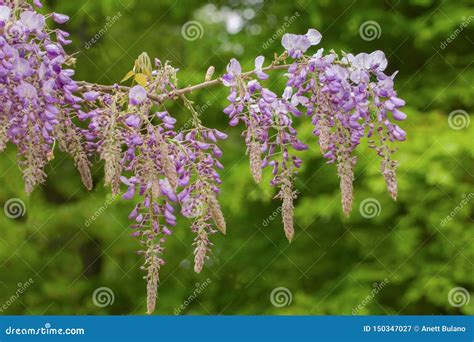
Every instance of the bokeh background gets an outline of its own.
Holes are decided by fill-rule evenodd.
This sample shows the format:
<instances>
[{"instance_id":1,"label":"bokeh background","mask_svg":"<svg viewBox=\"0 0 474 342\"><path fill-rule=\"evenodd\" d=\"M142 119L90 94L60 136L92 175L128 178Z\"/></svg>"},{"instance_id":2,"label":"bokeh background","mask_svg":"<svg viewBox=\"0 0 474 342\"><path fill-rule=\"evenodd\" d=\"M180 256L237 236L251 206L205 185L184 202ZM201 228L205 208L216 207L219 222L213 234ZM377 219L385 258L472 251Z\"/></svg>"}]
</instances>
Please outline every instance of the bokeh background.
<instances>
[{"instance_id":1,"label":"bokeh background","mask_svg":"<svg viewBox=\"0 0 474 342\"><path fill-rule=\"evenodd\" d=\"M251 178L239 129L229 129L222 110L226 104L226 88L207 88L190 96L202 110L202 121L231 135L221 146L225 153L221 201L228 225L228 236L215 235L213 253L201 275L192 271L192 235L187 221L181 218L175 233L166 243L166 266L162 269L157 314L474 314L473 219L473 148L474 68L474 8L472 2L440 0L274 1L267 0L187 1L90 0L86 1L44 1L45 9L67 14L72 18L65 26L74 41L68 52L77 54L77 79L108 84L119 82L142 51L178 66L181 86L202 82L208 66L213 65L220 75L231 57L237 57L246 69L253 69L253 60L259 53L271 60L274 52L282 52L280 43L282 32L303 33L313 27L323 33L322 48L355 52L383 50L389 61L389 73L399 69L395 86L407 103L408 118L402 125L409 135L396 154L401 166L398 171L399 199L394 203L387 194L375 153L365 148L359 149L355 186L355 207L349 219L342 215L335 165L326 165L312 136L309 120L298 120L299 132L312 147L303 157L305 162L297 184L300 194L296 207L296 237L290 245L284 237L274 190L265 183L256 187ZM47 169L49 180L29 197L25 196L13 146L0 156L0 204L17 197L25 203L26 213L15 220L0 214L0 314L145 314L145 290L138 242L129 236L127 216L134 204L111 198L104 186L100 163L94 169L95 189L90 193L83 188L71 159L59 153ZM183 25L196 20L199 33L190 40L182 34ZM184 124L189 114L178 104L169 109ZM282 91L286 78L276 73L268 82ZM358 207L369 200L375 204L375 215L364 214ZM93 293L107 287L105 306L93 300Z\"/></svg>"}]
</instances>

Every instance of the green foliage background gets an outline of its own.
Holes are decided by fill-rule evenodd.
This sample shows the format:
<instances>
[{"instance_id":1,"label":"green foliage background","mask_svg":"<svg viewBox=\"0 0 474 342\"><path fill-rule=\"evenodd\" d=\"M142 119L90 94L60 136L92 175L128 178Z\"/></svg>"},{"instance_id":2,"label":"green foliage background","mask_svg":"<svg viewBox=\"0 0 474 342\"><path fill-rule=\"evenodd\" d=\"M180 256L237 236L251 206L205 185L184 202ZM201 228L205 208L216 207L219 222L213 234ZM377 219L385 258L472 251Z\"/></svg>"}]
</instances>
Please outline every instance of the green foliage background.
<instances>
[{"instance_id":1,"label":"green foliage background","mask_svg":"<svg viewBox=\"0 0 474 342\"><path fill-rule=\"evenodd\" d=\"M272 43L269 39L291 19L287 32L305 33L308 28L317 28L323 35L322 48L354 52L384 50L389 60L389 73L399 70L396 82L400 95L407 100L409 118L402 125L409 137L397 153L399 162L399 199L394 203L388 195L373 151L363 148L358 153L355 206L350 218L342 217L335 166L324 163L307 119L298 120L302 137L312 148L302 156L305 162L297 186L300 192L296 210L296 237L290 246L285 239L279 217L269 220L279 207L267 182L257 187L251 179L244 147L237 129L229 130L222 110L226 104L226 89L206 89L191 95L198 105L209 103L202 116L206 124L228 132L231 136L222 146L226 168L222 173L223 183L221 201L228 225L228 236L215 235L213 254L200 276L192 272L192 234L186 221L182 219L167 243L156 314L175 314L182 304L181 314L351 314L363 302L358 314L474 314L474 297L465 305L456 308L448 303L448 292L458 286L473 291L473 200L473 123L458 131L448 126L448 114L457 109L472 114L474 106L474 38L472 1L427 0L287 1L237 0L217 2L185 1L90 0L86 1L46 1L46 8L69 15L72 19L65 27L75 41L69 48L70 53L77 52L77 79L110 84L120 81L142 51L171 62L180 69L181 86L201 82L208 67L213 64L221 74L230 58L236 56L247 70L253 67L253 59L260 53L271 59L274 52L282 52L279 34ZM10 147L0 158L0 204L11 198L21 198L26 204L26 215L16 221L0 214L0 307L16 293L18 284L32 278L34 283L1 314L143 314L145 310L145 286L140 269L141 259L135 252L140 246L129 234L127 217L133 203L112 199L104 187L100 165L94 169L95 188L90 194L81 185L72 161L59 153L48 168L49 180L29 197L25 195L20 173L16 165L14 148ZM228 33L224 24L214 10L245 16L243 28L236 34ZM92 303L92 294L96 288L109 287L116 297L112 305L100 309ZM181 34L183 23L196 19L204 26L203 37L194 41L186 41ZM282 308L272 306L269 295L276 287L285 287L292 292L292 303ZM374 197L381 205L380 215L371 219L363 218L358 211L361 201ZM359 26L366 21L376 21L381 27L380 38L370 41L360 39ZM119 13L121 18L87 50L86 43L104 27L105 23ZM180 104L168 108L183 124L189 116ZM268 82L282 90L285 78L275 73ZM195 286L208 280L210 284L196 297ZM388 283L373 297L374 283ZM440 45L457 31L456 37L444 49ZM90 225L85 222L99 210L103 212ZM453 212L453 219L443 226L442 220ZM462 205L463 198L472 198L467 204ZM469 24L459 32L462 21Z\"/></svg>"}]
</instances>

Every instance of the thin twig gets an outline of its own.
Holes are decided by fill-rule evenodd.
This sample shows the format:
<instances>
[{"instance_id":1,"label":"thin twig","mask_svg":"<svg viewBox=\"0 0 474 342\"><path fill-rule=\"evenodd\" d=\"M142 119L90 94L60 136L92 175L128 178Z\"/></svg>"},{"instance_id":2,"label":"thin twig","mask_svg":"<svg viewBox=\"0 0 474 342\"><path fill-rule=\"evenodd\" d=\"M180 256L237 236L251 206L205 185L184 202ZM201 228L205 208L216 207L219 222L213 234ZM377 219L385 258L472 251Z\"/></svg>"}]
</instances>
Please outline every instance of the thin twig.
<instances>
[{"instance_id":1,"label":"thin twig","mask_svg":"<svg viewBox=\"0 0 474 342\"><path fill-rule=\"evenodd\" d=\"M150 93L148 93L148 98L155 102L162 103L169 99L172 99L193 91L212 86L217 85L222 83L222 77L194 85L186 87L187 88L178 89L167 94L162 94L158 95ZM117 85L105 85L92 83L84 81L77 81L80 90L94 90L103 92L110 93L117 90L123 92L128 92L132 87ZM262 68L262 71L283 70L288 69L290 65L287 64L281 65L270 64L272 65ZM247 77L255 73L253 71L249 71L242 74L243 77Z\"/></svg>"}]
</instances>

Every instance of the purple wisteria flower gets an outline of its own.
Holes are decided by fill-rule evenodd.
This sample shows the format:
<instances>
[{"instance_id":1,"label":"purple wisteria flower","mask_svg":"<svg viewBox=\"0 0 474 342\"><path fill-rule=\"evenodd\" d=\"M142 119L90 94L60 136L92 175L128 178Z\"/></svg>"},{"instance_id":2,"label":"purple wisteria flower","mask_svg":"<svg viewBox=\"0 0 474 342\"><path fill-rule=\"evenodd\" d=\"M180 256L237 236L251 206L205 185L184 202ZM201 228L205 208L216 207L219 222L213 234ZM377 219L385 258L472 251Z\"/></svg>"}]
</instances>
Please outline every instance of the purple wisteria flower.
<instances>
[{"instance_id":1,"label":"purple wisteria flower","mask_svg":"<svg viewBox=\"0 0 474 342\"><path fill-rule=\"evenodd\" d=\"M45 16L36 12L26 1L19 10L12 11L11 5L0 5L0 28L2 33L0 37L0 92L2 99L0 106L0 150L4 149L7 142L11 142L17 146L19 163L23 173L26 191L31 192L35 186L43 182L46 176L43 170L45 165L52 158L54 142L58 142L60 148L73 156L87 189L92 187L92 180L89 169L89 162L81 144L80 129L74 125L69 116L72 111L78 110L81 99L73 94L79 89L73 79L74 71L66 67L69 57L65 52L61 40L56 41L52 38L59 35L60 30L47 29ZM57 14L56 18L64 20L65 16ZM40 6L40 2L36 0L35 5Z\"/></svg>"},{"instance_id":2,"label":"purple wisteria flower","mask_svg":"<svg viewBox=\"0 0 474 342\"><path fill-rule=\"evenodd\" d=\"M150 313L154 310L159 272L165 262L162 256L167 237L173 233L178 213L192 220L191 229L196 235L195 242L195 272L201 272L211 246L210 235L219 230L225 234L226 224L217 199L221 181L217 169L224 168L218 159L223 155L217 144L218 140L226 139L227 135L217 130L203 127L197 117L193 122L193 127L177 133L175 125L177 121L167 110L156 110L144 87L137 85L125 93L117 86L111 94L91 90L83 94L87 110L80 113L77 117L88 122L87 137L89 149L98 153L105 164L105 184L110 185L114 194L119 194L124 185L127 190L121 195L124 200L134 200L136 204L128 217L132 220L132 235L138 238L143 246L142 253L145 259L143 268L147 273L147 308ZM151 71L147 83L151 90L165 95L168 90L174 87L173 76L169 72L176 72L168 64L162 65L160 61L155 61L156 69ZM241 72L239 66L235 64L229 70L236 74ZM195 113L190 102L185 102L191 113ZM129 104L117 101L127 96L129 100Z\"/></svg>"},{"instance_id":3,"label":"purple wisteria flower","mask_svg":"<svg viewBox=\"0 0 474 342\"><path fill-rule=\"evenodd\" d=\"M258 56L255 60L255 67L254 72L257 77L262 80L266 80L269 76L265 73L264 73L262 69L265 58L262 56Z\"/></svg>"},{"instance_id":4,"label":"purple wisteria flower","mask_svg":"<svg viewBox=\"0 0 474 342\"><path fill-rule=\"evenodd\" d=\"M147 98L147 94L146 89L139 85L137 85L130 89L129 96L129 103L132 105L139 105L143 103L144 103Z\"/></svg>"},{"instance_id":5,"label":"purple wisteria flower","mask_svg":"<svg viewBox=\"0 0 474 342\"><path fill-rule=\"evenodd\" d=\"M242 70L241 67L240 63L235 59L231 59L231 60L227 67L227 73L222 77L222 81L225 86L235 86L236 84L236 78L240 75Z\"/></svg>"},{"instance_id":6,"label":"purple wisteria flower","mask_svg":"<svg viewBox=\"0 0 474 342\"><path fill-rule=\"evenodd\" d=\"M393 79L396 75L388 76L383 73L387 66L387 61L382 51L376 51L370 54L362 53L356 55L348 54L339 60L338 56L334 53L323 55L323 50L319 50L316 54L300 62L295 62L289 69L287 87L295 88L291 100L292 105L304 107L307 115L311 116L323 155L329 162L337 164L341 185L343 212L348 214L352 207L353 195L352 182L354 177L353 170L357 158L351 155L364 136L369 137L369 146L376 149L378 155L382 158L381 169L387 184L387 188L394 199L397 195L395 172L397 162L390 158L394 149L389 147L390 142L406 140L406 133L396 124L391 122L391 118L401 122L407 115L399 110L406 103L398 98L393 86Z\"/></svg>"},{"instance_id":7,"label":"purple wisteria flower","mask_svg":"<svg viewBox=\"0 0 474 342\"><path fill-rule=\"evenodd\" d=\"M62 14L57 13L53 13L52 16L53 20L57 23L59 24L63 24L67 22L69 20L69 16Z\"/></svg>"},{"instance_id":8,"label":"purple wisteria flower","mask_svg":"<svg viewBox=\"0 0 474 342\"><path fill-rule=\"evenodd\" d=\"M241 75L240 64L235 60L231 60L227 68L228 73L223 78L228 81L223 83L231 89L228 98L231 104L223 110L229 117L231 126L235 126L240 122L244 123L246 128L243 133L250 161L250 167L253 178L259 184L262 179L262 168L268 167L272 169L273 177L270 184L280 189L277 197L283 200L283 208L282 212L285 234L290 242L294 236L293 219L293 201L296 195L293 190L292 179L301 165L301 161L298 157L291 155L291 150L301 151L307 149L306 145L298 139L293 124L292 116L301 114L288 100L291 95L291 87L285 90L281 99L277 94L261 85L258 80L253 79L246 82ZM262 70L264 58L260 56L256 58L254 74L261 80L265 80L267 76Z\"/></svg>"},{"instance_id":9,"label":"purple wisteria flower","mask_svg":"<svg viewBox=\"0 0 474 342\"><path fill-rule=\"evenodd\" d=\"M3 5L0 5L0 23L5 24L5 22L7 22L10 17L12 9L7 6Z\"/></svg>"},{"instance_id":10,"label":"purple wisteria flower","mask_svg":"<svg viewBox=\"0 0 474 342\"><path fill-rule=\"evenodd\" d=\"M282 44L292 58L300 58L311 46L316 45L321 41L322 35L318 31L314 29L310 29L305 35L301 35L291 34L287 33L283 35L282 40Z\"/></svg>"}]
</instances>

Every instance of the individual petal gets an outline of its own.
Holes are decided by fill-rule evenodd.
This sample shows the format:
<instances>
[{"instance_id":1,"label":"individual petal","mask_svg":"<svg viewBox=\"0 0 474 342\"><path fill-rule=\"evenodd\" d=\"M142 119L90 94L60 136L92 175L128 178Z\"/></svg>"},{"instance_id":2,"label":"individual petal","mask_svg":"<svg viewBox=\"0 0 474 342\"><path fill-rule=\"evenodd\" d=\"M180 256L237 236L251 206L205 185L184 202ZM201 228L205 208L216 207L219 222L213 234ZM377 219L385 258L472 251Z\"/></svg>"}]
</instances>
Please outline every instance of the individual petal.
<instances>
[{"instance_id":1,"label":"individual petal","mask_svg":"<svg viewBox=\"0 0 474 342\"><path fill-rule=\"evenodd\" d=\"M216 129L214 129L214 133L219 139L223 140L227 138L228 136L228 135Z\"/></svg>"},{"instance_id":2,"label":"individual petal","mask_svg":"<svg viewBox=\"0 0 474 342\"><path fill-rule=\"evenodd\" d=\"M20 22L25 26L32 31L40 31L44 28L45 24L45 19L43 15L35 13L36 12L30 11L26 11L21 13L20 18Z\"/></svg>"},{"instance_id":3,"label":"individual petal","mask_svg":"<svg viewBox=\"0 0 474 342\"><path fill-rule=\"evenodd\" d=\"M140 124L140 118L134 115L131 115L126 118L125 123L130 127L138 128Z\"/></svg>"},{"instance_id":4,"label":"individual petal","mask_svg":"<svg viewBox=\"0 0 474 342\"><path fill-rule=\"evenodd\" d=\"M241 73L241 66L239 62L234 58L233 57L227 67L227 72L232 75L240 75Z\"/></svg>"},{"instance_id":5,"label":"individual petal","mask_svg":"<svg viewBox=\"0 0 474 342\"><path fill-rule=\"evenodd\" d=\"M268 79L269 76L265 73L262 71L256 71L255 74L259 79L264 80Z\"/></svg>"},{"instance_id":6,"label":"individual petal","mask_svg":"<svg viewBox=\"0 0 474 342\"><path fill-rule=\"evenodd\" d=\"M89 91L85 93L84 92L83 96L87 101L91 101L92 102L96 100L100 95L100 93L96 91Z\"/></svg>"},{"instance_id":7,"label":"individual petal","mask_svg":"<svg viewBox=\"0 0 474 342\"><path fill-rule=\"evenodd\" d=\"M404 141L406 138L406 132L397 125L394 125L393 135L394 135L396 139L400 141Z\"/></svg>"},{"instance_id":8,"label":"individual petal","mask_svg":"<svg viewBox=\"0 0 474 342\"><path fill-rule=\"evenodd\" d=\"M17 91L18 96L29 99L33 99L37 97L37 92L36 88L32 85L26 82L22 81L19 85L15 87L16 93Z\"/></svg>"},{"instance_id":9,"label":"individual petal","mask_svg":"<svg viewBox=\"0 0 474 342\"><path fill-rule=\"evenodd\" d=\"M258 56L255 60L255 71L261 71L263 66L264 60L265 59L264 56Z\"/></svg>"},{"instance_id":10,"label":"individual petal","mask_svg":"<svg viewBox=\"0 0 474 342\"><path fill-rule=\"evenodd\" d=\"M365 53L359 53L359 54L355 56L352 62L352 64L355 68L360 69L366 69L364 70L370 69L371 65L371 60L372 60L369 54Z\"/></svg>"},{"instance_id":11,"label":"individual petal","mask_svg":"<svg viewBox=\"0 0 474 342\"><path fill-rule=\"evenodd\" d=\"M392 112L394 119L400 121L405 120L407 116L405 113L397 109L394 109Z\"/></svg>"},{"instance_id":12,"label":"individual petal","mask_svg":"<svg viewBox=\"0 0 474 342\"><path fill-rule=\"evenodd\" d=\"M390 100L397 108L402 107L405 105L405 101L404 100L397 97L394 97L394 96L390 98Z\"/></svg>"},{"instance_id":13,"label":"individual petal","mask_svg":"<svg viewBox=\"0 0 474 342\"><path fill-rule=\"evenodd\" d=\"M7 6L3 5L0 5L0 21L5 23L10 17L11 13L11 9Z\"/></svg>"},{"instance_id":14,"label":"individual petal","mask_svg":"<svg viewBox=\"0 0 474 342\"><path fill-rule=\"evenodd\" d=\"M285 100L289 100L291 97L293 92L293 88L289 86L287 87L286 87L283 93L283 97Z\"/></svg>"},{"instance_id":15,"label":"individual petal","mask_svg":"<svg viewBox=\"0 0 474 342\"><path fill-rule=\"evenodd\" d=\"M292 48L292 43L294 39L293 34L292 34L287 33L283 35L281 42L283 47L288 51Z\"/></svg>"},{"instance_id":16,"label":"individual petal","mask_svg":"<svg viewBox=\"0 0 474 342\"><path fill-rule=\"evenodd\" d=\"M59 24L63 24L69 20L69 16L63 14L57 13L53 13L52 16L53 20L57 23Z\"/></svg>"},{"instance_id":17,"label":"individual petal","mask_svg":"<svg viewBox=\"0 0 474 342\"><path fill-rule=\"evenodd\" d=\"M383 51L378 50L373 52L370 55L371 62L370 63L370 68L374 69L378 71L383 71L387 68L388 62Z\"/></svg>"},{"instance_id":18,"label":"individual petal","mask_svg":"<svg viewBox=\"0 0 474 342\"><path fill-rule=\"evenodd\" d=\"M309 29L307 33L306 32L306 37L307 37L311 44L311 45L315 45L319 44L322 38L322 36L320 32L314 29Z\"/></svg>"},{"instance_id":19,"label":"individual petal","mask_svg":"<svg viewBox=\"0 0 474 342\"><path fill-rule=\"evenodd\" d=\"M271 91L265 88L261 92L263 100L268 103L272 103L277 100L277 95Z\"/></svg>"},{"instance_id":20,"label":"individual petal","mask_svg":"<svg viewBox=\"0 0 474 342\"><path fill-rule=\"evenodd\" d=\"M225 86L229 87L237 85L236 84L235 77L231 74L224 74L222 78L222 82L224 85Z\"/></svg>"},{"instance_id":21,"label":"individual petal","mask_svg":"<svg viewBox=\"0 0 474 342\"><path fill-rule=\"evenodd\" d=\"M30 74L32 70L28 61L23 58L19 58L21 57L17 58L13 61L13 71L19 75L23 77L24 77Z\"/></svg>"},{"instance_id":22,"label":"individual petal","mask_svg":"<svg viewBox=\"0 0 474 342\"><path fill-rule=\"evenodd\" d=\"M255 93L256 91L260 91L262 88L258 81L256 80L250 80L247 85L248 89L251 93Z\"/></svg>"},{"instance_id":23,"label":"individual petal","mask_svg":"<svg viewBox=\"0 0 474 342\"><path fill-rule=\"evenodd\" d=\"M122 198L126 200L131 200L134 196L136 190L135 186L130 186L132 187L129 187L127 192L123 194Z\"/></svg>"},{"instance_id":24,"label":"individual petal","mask_svg":"<svg viewBox=\"0 0 474 342\"><path fill-rule=\"evenodd\" d=\"M138 105L144 103L147 98L147 94L146 89L139 85L137 85L130 89L129 94L129 103L132 105Z\"/></svg>"}]
</instances>

